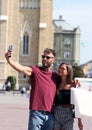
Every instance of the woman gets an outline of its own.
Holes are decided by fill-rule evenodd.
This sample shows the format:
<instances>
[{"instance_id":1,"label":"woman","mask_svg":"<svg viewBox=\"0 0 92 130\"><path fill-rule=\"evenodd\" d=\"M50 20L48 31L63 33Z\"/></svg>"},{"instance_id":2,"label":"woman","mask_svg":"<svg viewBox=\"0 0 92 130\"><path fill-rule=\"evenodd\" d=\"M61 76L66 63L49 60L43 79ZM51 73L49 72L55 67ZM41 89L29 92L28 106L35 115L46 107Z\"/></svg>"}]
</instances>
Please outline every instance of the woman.
<instances>
[{"instance_id":1,"label":"woman","mask_svg":"<svg viewBox=\"0 0 92 130\"><path fill-rule=\"evenodd\" d=\"M59 78L57 84L57 92L55 100L55 106L54 113L55 119L54 130L73 130L74 116L74 111L73 113L74 107L74 106L70 104L70 92L71 92L70 90L71 88L74 84L73 80L72 82L73 71L72 66L68 64L64 63L60 64L60 65L58 69ZM83 130L83 126L80 118L78 118L78 123L79 129Z\"/></svg>"}]
</instances>

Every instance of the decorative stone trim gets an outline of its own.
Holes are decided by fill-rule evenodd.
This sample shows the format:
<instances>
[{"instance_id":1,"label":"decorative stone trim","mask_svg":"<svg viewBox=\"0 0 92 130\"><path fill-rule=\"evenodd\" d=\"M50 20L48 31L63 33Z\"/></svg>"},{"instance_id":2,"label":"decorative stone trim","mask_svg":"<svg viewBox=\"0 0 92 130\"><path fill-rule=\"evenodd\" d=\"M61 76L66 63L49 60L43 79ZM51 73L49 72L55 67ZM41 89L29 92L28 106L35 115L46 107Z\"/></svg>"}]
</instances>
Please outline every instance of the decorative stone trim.
<instances>
[{"instance_id":1,"label":"decorative stone trim","mask_svg":"<svg viewBox=\"0 0 92 130\"><path fill-rule=\"evenodd\" d=\"M39 23L39 28L43 28L43 29L47 27L47 24L45 23Z\"/></svg>"},{"instance_id":2,"label":"decorative stone trim","mask_svg":"<svg viewBox=\"0 0 92 130\"><path fill-rule=\"evenodd\" d=\"M0 15L0 19L1 21L5 21L9 19L8 18L7 15Z\"/></svg>"},{"instance_id":3,"label":"decorative stone trim","mask_svg":"<svg viewBox=\"0 0 92 130\"><path fill-rule=\"evenodd\" d=\"M29 9L39 9L40 5L40 4L39 0L27 0L29 1L25 0L20 0L20 8Z\"/></svg>"}]
</instances>

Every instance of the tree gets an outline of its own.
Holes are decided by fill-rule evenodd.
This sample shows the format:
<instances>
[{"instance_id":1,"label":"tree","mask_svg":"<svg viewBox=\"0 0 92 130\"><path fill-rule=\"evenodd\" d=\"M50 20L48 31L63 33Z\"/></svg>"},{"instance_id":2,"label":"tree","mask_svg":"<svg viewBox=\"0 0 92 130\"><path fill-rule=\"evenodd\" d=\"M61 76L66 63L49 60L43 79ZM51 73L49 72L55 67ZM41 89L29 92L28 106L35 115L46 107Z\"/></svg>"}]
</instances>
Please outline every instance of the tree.
<instances>
[{"instance_id":1,"label":"tree","mask_svg":"<svg viewBox=\"0 0 92 130\"><path fill-rule=\"evenodd\" d=\"M84 76L83 70L82 70L81 66L75 65L73 67L73 78L78 77L79 77L83 78Z\"/></svg>"},{"instance_id":2,"label":"tree","mask_svg":"<svg viewBox=\"0 0 92 130\"><path fill-rule=\"evenodd\" d=\"M6 81L8 82L9 80L11 84L11 90L14 90L16 86L16 77L14 76L8 76Z\"/></svg>"}]
</instances>

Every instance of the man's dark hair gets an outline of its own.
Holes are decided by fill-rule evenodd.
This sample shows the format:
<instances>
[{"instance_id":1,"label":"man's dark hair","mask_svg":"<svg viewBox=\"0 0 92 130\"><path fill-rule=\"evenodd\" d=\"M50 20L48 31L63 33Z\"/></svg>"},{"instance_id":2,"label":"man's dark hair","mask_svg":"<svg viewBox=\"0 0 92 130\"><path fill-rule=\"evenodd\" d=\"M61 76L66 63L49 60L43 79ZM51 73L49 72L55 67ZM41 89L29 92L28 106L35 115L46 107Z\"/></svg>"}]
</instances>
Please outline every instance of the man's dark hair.
<instances>
[{"instance_id":1,"label":"man's dark hair","mask_svg":"<svg viewBox=\"0 0 92 130\"><path fill-rule=\"evenodd\" d=\"M51 53L54 55L55 58L55 50L47 48L44 50L44 52Z\"/></svg>"}]
</instances>

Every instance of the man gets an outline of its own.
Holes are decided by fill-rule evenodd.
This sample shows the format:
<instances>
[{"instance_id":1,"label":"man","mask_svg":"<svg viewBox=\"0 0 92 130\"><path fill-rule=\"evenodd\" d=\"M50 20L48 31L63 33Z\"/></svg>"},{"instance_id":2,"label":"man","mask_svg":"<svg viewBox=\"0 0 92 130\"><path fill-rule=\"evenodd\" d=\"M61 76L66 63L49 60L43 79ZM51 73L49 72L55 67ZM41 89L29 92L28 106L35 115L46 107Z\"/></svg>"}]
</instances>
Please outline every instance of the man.
<instances>
[{"instance_id":1,"label":"man","mask_svg":"<svg viewBox=\"0 0 92 130\"><path fill-rule=\"evenodd\" d=\"M12 54L9 50L5 55L6 59L9 64L16 70L23 73L28 76L30 77L31 83L31 87L30 104L30 110L29 121L28 130L52 130L53 128L54 118L52 112L51 114L53 107L54 99L56 92L56 80L57 74L51 70L53 62L54 62L55 58L55 51L51 49L47 48L46 48L43 53L42 58L42 66L40 67L36 66L32 66L30 67L24 66L12 60L11 55Z\"/></svg>"}]
</instances>

